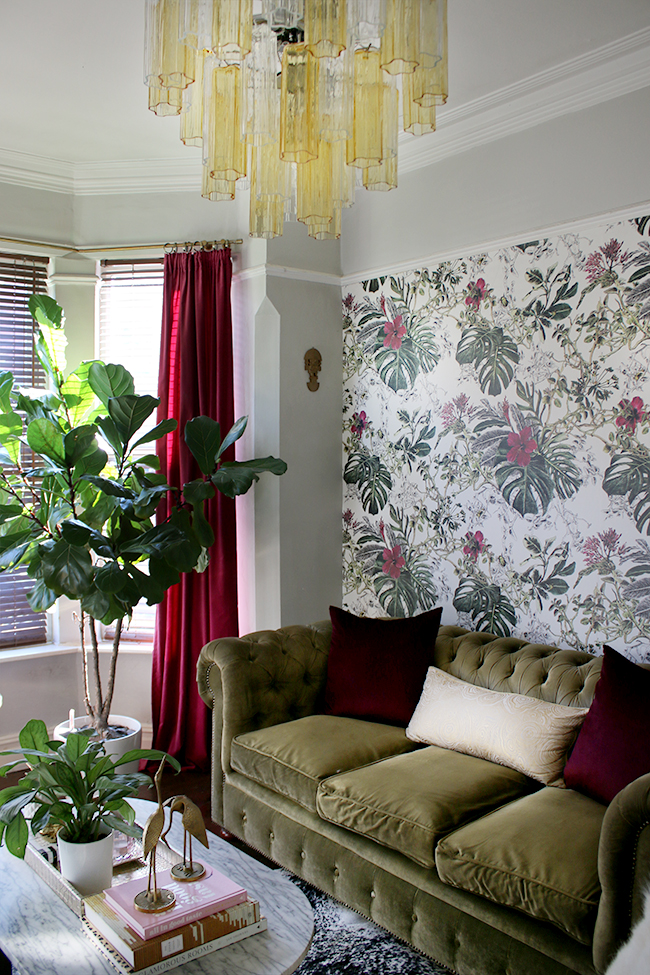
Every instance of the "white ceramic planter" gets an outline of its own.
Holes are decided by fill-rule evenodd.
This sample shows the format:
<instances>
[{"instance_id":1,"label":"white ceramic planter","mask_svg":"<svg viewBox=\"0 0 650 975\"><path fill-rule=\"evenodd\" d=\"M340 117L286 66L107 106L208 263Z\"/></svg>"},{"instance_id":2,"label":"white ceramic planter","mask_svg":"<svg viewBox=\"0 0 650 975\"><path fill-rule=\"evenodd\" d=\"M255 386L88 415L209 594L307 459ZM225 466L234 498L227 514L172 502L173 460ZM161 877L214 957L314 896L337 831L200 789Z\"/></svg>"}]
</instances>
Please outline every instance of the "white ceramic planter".
<instances>
[{"instance_id":1,"label":"white ceramic planter","mask_svg":"<svg viewBox=\"0 0 650 975\"><path fill-rule=\"evenodd\" d=\"M129 750L141 747L141 737L142 731L140 722L133 718L112 713L109 718L109 725L119 725L131 729L130 733L120 738L108 739L104 744L106 752L117 759ZM69 729L69 721L64 721L55 727L53 734L54 739L64 740L65 734ZM119 767L118 772L121 774L130 773L138 771L139 762L135 761ZM75 729L90 725L90 718L84 714L74 718Z\"/></svg>"},{"instance_id":2,"label":"white ceramic planter","mask_svg":"<svg viewBox=\"0 0 650 975\"><path fill-rule=\"evenodd\" d=\"M97 893L111 886L113 873L113 831L99 839L89 843L74 843L66 841L59 832L57 839L60 872L63 877L76 887L82 897Z\"/></svg>"}]
</instances>

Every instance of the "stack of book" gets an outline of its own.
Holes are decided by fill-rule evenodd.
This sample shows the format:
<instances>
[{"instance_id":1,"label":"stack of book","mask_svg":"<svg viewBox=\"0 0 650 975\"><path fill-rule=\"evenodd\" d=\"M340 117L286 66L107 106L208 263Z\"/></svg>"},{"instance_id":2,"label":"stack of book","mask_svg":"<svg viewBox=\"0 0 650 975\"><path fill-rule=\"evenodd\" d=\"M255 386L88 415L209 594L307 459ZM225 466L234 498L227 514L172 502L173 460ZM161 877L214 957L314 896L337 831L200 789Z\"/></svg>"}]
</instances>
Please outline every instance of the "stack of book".
<instances>
[{"instance_id":1,"label":"stack of book","mask_svg":"<svg viewBox=\"0 0 650 975\"><path fill-rule=\"evenodd\" d=\"M195 882L178 882L167 869L158 875L158 886L173 890L177 900L172 907L160 913L145 913L137 910L133 903L134 896L146 887L146 881L141 878L116 885L99 894L84 898L84 932L119 972L129 975L135 971L143 975L156 975L267 929L267 920L260 915L259 903L249 898L246 890L212 868L206 866L206 876Z\"/></svg>"}]
</instances>

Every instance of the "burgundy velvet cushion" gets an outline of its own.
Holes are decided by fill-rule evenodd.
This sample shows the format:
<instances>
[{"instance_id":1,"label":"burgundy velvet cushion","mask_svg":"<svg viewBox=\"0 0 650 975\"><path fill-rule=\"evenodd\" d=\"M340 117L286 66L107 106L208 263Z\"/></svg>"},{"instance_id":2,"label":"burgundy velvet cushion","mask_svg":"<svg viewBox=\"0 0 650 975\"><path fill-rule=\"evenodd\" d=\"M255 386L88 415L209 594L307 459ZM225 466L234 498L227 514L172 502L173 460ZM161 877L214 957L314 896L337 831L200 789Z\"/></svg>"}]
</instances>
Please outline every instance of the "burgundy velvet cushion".
<instances>
[{"instance_id":1,"label":"burgundy velvet cushion","mask_svg":"<svg viewBox=\"0 0 650 975\"><path fill-rule=\"evenodd\" d=\"M325 713L407 726L419 700L428 668L433 662L433 655L442 609L436 609L408 619L379 619L358 617L337 607L329 607L333 630L329 655L325 696Z\"/></svg>"},{"instance_id":2,"label":"burgundy velvet cushion","mask_svg":"<svg viewBox=\"0 0 650 975\"><path fill-rule=\"evenodd\" d=\"M634 663L610 647L605 646L601 675L597 683L593 702L584 722L564 771L565 785L604 803L609 803L620 790L640 775L650 772L650 672Z\"/></svg>"}]
</instances>

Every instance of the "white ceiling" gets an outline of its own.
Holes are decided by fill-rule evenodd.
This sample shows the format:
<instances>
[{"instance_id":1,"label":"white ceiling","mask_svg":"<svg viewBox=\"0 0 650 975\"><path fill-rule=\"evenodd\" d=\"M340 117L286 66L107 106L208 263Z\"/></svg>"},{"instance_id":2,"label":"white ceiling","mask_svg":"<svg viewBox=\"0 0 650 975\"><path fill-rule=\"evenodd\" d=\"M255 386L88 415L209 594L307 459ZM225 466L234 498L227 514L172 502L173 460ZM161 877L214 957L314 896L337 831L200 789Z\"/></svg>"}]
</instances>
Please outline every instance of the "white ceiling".
<instances>
[{"instance_id":1,"label":"white ceiling","mask_svg":"<svg viewBox=\"0 0 650 975\"><path fill-rule=\"evenodd\" d=\"M0 165L18 170L22 165L36 173L62 172L62 167L89 167L99 177L102 166L131 165L142 171L155 159L159 172L167 159L172 167L184 161L199 163L200 150L183 147L178 138L178 119L156 117L147 110L147 92L142 80L143 0L0 0ZM556 99L555 83L577 85L593 103L615 95L623 75L634 74L627 88L650 84L650 0L449 0L449 102L439 113L439 133L416 140L434 147L437 137L451 134L452 123L474 130L496 105L502 118L508 114L508 105L536 94L536 103ZM571 99L563 110L571 111Z\"/></svg>"}]
</instances>

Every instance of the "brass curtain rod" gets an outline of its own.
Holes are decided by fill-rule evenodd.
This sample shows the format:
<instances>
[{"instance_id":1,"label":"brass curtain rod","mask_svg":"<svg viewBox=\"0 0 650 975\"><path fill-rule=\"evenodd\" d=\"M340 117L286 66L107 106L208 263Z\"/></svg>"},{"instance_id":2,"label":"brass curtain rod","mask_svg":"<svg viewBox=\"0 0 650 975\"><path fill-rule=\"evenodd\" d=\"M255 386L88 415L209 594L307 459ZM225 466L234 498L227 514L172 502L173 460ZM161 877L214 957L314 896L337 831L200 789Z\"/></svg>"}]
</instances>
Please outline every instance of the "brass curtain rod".
<instances>
[{"instance_id":1,"label":"brass curtain rod","mask_svg":"<svg viewBox=\"0 0 650 975\"><path fill-rule=\"evenodd\" d=\"M2 236L0 241L15 244L32 246L63 251L67 253L76 253L80 254L98 252L145 250L159 249L167 253L185 250L203 249L208 250L221 246L229 246L243 243L243 239L224 239L212 241L200 241L180 243L157 243L134 245L121 245L85 247L75 247L71 245L36 240L7 237Z\"/></svg>"}]
</instances>

